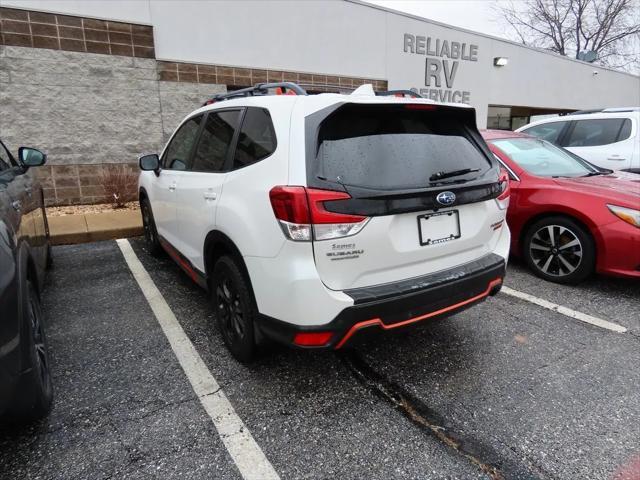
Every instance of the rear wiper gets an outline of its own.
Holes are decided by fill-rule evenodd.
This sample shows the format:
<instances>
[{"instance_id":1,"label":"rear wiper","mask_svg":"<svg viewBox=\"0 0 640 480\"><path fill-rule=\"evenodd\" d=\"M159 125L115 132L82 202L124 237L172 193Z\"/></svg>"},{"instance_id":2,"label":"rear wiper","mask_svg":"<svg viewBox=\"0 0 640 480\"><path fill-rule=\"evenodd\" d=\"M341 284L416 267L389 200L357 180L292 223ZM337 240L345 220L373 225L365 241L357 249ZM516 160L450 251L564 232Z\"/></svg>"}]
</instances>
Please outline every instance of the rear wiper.
<instances>
[{"instance_id":1,"label":"rear wiper","mask_svg":"<svg viewBox=\"0 0 640 480\"><path fill-rule=\"evenodd\" d=\"M428 179L432 182L447 178L463 175L474 172L480 171L480 169L478 168L473 169L469 168L464 169L445 172L443 171L435 173Z\"/></svg>"}]
</instances>

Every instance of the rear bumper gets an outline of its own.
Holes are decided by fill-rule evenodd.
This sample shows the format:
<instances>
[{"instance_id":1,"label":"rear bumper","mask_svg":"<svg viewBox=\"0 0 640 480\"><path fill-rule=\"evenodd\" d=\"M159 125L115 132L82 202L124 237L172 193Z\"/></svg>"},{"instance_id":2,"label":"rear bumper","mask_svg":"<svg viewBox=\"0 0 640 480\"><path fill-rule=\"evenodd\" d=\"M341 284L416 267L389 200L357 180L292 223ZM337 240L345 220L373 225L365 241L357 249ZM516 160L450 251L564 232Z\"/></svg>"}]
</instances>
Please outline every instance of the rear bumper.
<instances>
[{"instance_id":1,"label":"rear bumper","mask_svg":"<svg viewBox=\"0 0 640 480\"><path fill-rule=\"evenodd\" d=\"M398 282L370 287L343 291L353 299L354 304L341 312L329 323L317 326L305 326L295 325L269 317L261 315L259 328L264 335L282 343L296 345L294 339L297 333L330 332L332 337L323 345L310 348L340 348L347 344L359 331L371 328L389 330L404 327L424 320L439 318L454 314L484 300L487 296L495 294L500 290L505 273L505 258L495 254L490 254L477 260L450 270Z\"/></svg>"}]
</instances>

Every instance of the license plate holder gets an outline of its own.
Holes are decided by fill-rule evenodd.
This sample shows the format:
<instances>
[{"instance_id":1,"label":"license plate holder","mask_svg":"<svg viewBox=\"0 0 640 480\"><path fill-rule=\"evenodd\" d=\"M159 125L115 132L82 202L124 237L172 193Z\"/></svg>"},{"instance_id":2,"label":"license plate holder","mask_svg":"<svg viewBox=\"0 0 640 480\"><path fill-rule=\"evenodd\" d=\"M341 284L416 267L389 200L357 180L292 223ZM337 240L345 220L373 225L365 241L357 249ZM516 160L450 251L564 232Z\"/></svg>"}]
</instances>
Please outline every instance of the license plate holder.
<instances>
[{"instance_id":1,"label":"license plate holder","mask_svg":"<svg viewBox=\"0 0 640 480\"><path fill-rule=\"evenodd\" d=\"M419 241L421 246L440 244L457 239L461 237L459 217L459 210L451 210L447 211L437 212L421 215L417 217L418 223Z\"/></svg>"}]
</instances>

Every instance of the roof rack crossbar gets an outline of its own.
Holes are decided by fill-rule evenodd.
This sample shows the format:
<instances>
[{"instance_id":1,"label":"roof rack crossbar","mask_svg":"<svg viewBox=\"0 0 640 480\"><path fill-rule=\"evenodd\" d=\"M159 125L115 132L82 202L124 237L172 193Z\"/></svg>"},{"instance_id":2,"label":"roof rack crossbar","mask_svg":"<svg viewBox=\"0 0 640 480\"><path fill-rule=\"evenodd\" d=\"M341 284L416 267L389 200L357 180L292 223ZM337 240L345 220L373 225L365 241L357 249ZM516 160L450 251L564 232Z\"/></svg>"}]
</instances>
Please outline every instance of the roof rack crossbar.
<instances>
[{"instance_id":1,"label":"roof rack crossbar","mask_svg":"<svg viewBox=\"0 0 640 480\"><path fill-rule=\"evenodd\" d=\"M376 94L378 96L408 96L414 98L425 98L418 93L412 90L389 90L387 91L377 91Z\"/></svg>"},{"instance_id":2,"label":"roof rack crossbar","mask_svg":"<svg viewBox=\"0 0 640 480\"><path fill-rule=\"evenodd\" d=\"M297 95L307 95L307 92L303 88L296 84L291 82L276 82L274 83L259 83L251 87L241 89L230 92L213 95L204 105L208 105L215 102L237 98L252 96L259 96L268 95L270 89L281 89L281 93L284 93L288 90L293 92Z\"/></svg>"}]
</instances>

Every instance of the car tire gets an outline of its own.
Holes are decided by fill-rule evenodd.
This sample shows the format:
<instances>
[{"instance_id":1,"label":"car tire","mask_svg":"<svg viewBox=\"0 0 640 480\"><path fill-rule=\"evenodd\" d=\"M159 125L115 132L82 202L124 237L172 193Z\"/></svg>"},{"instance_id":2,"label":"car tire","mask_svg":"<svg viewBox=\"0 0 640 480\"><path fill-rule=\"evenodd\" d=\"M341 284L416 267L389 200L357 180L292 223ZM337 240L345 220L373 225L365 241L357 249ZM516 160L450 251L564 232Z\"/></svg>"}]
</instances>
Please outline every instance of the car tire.
<instances>
[{"instance_id":1,"label":"car tire","mask_svg":"<svg viewBox=\"0 0 640 480\"><path fill-rule=\"evenodd\" d=\"M548 216L537 221L529 227L523 241L523 255L530 269L539 277L552 282L563 284L578 284L592 274L595 268L596 253L594 241L588 230L576 221L568 217L560 216Z\"/></svg>"},{"instance_id":2,"label":"car tire","mask_svg":"<svg viewBox=\"0 0 640 480\"><path fill-rule=\"evenodd\" d=\"M217 325L228 349L237 360L246 364L251 362L256 350L254 326L258 314L255 300L248 280L236 261L231 256L222 256L215 264L213 271L211 297Z\"/></svg>"},{"instance_id":3,"label":"car tire","mask_svg":"<svg viewBox=\"0 0 640 480\"><path fill-rule=\"evenodd\" d=\"M143 221L143 225L145 244L149 252L152 256L157 257L161 255L163 250L161 245L159 239L151 207L147 198L140 200L141 212Z\"/></svg>"},{"instance_id":4,"label":"car tire","mask_svg":"<svg viewBox=\"0 0 640 480\"><path fill-rule=\"evenodd\" d=\"M44 324L44 318L38 294L33 283L28 279L24 303L24 340L27 351L28 364L23 366L25 372L18 381L11 406L8 410L6 416L10 421L27 422L39 420L48 414L51 408L53 397L53 389Z\"/></svg>"}]
</instances>

